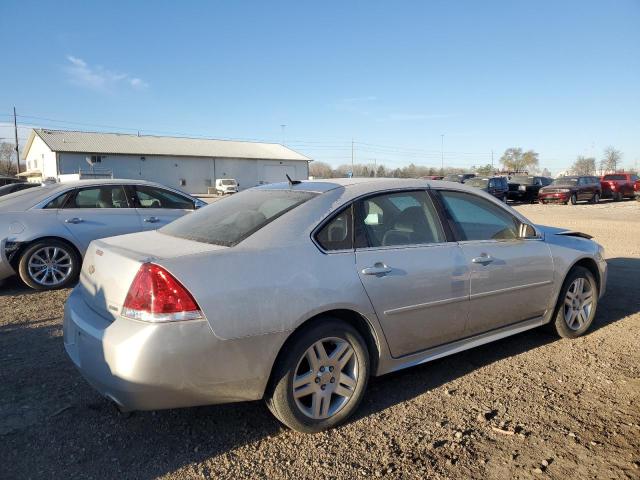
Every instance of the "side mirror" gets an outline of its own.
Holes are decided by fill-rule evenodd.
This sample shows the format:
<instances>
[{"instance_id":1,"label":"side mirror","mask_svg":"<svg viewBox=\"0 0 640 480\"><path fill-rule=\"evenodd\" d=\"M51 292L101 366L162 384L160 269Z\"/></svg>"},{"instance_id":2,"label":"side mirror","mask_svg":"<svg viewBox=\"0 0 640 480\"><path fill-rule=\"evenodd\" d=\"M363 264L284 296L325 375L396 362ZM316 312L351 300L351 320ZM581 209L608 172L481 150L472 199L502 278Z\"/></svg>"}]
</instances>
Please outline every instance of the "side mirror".
<instances>
[{"instance_id":1,"label":"side mirror","mask_svg":"<svg viewBox=\"0 0 640 480\"><path fill-rule=\"evenodd\" d=\"M532 225L524 223L523 222L520 226L519 233L519 238L524 239L539 238L540 236L537 231Z\"/></svg>"}]
</instances>

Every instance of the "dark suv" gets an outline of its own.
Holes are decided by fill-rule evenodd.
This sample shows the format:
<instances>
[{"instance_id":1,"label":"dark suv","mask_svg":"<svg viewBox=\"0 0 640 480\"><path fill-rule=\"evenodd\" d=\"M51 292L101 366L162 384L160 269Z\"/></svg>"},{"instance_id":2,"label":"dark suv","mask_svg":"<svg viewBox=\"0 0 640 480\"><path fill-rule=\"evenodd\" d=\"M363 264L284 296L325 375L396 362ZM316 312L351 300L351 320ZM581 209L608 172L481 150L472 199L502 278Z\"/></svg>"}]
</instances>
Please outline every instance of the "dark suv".
<instances>
[{"instance_id":1,"label":"dark suv","mask_svg":"<svg viewBox=\"0 0 640 480\"><path fill-rule=\"evenodd\" d=\"M566 204L570 201L573 206L579 201L589 201L592 203L598 203L601 197L601 187L599 178L592 176L565 176L560 177L553 181L551 185L541 188L539 192L538 198L541 203L557 202Z\"/></svg>"},{"instance_id":2,"label":"dark suv","mask_svg":"<svg viewBox=\"0 0 640 480\"><path fill-rule=\"evenodd\" d=\"M540 189L551 184L554 180L548 177L536 176L512 176L508 182L509 186L508 199L513 201L534 203L537 200Z\"/></svg>"},{"instance_id":3,"label":"dark suv","mask_svg":"<svg viewBox=\"0 0 640 480\"><path fill-rule=\"evenodd\" d=\"M469 186L478 188L483 190L504 202L506 202L509 188L506 177L475 177L466 181L465 184Z\"/></svg>"},{"instance_id":4,"label":"dark suv","mask_svg":"<svg viewBox=\"0 0 640 480\"><path fill-rule=\"evenodd\" d=\"M468 179L473 178L477 175L471 173L467 173L465 174L450 174L446 175L443 179L444 181L448 181L460 183L465 183Z\"/></svg>"}]
</instances>

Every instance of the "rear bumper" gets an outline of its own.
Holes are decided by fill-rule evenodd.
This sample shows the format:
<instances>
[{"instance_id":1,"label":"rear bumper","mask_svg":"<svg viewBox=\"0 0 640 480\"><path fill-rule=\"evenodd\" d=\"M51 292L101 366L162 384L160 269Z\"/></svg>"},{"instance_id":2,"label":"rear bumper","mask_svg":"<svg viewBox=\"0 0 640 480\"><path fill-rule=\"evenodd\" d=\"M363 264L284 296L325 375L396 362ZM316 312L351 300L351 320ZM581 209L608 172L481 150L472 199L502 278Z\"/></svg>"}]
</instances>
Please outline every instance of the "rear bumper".
<instances>
[{"instance_id":1,"label":"rear bumper","mask_svg":"<svg viewBox=\"0 0 640 480\"><path fill-rule=\"evenodd\" d=\"M546 193L538 195L538 200L542 202L557 202L561 203L568 202L571 196L571 193Z\"/></svg>"},{"instance_id":2,"label":"rear bumper","mask_svg":"<svg viewBox=\"0 0 640 480\"><path fill-rule=\"evenodd\" d=\"M155 324L118 317L112 322L92 310L83 299L78 287L71 294L65 305L64 322L64 343L67 354L87 381L100 393L113 401L123 410L150 410L260 399L263 394L273 361L281 344L278 339L268 335L236 340L221 340L214 335L207 321L202 320Z\"/></svg>"}]
</instances>

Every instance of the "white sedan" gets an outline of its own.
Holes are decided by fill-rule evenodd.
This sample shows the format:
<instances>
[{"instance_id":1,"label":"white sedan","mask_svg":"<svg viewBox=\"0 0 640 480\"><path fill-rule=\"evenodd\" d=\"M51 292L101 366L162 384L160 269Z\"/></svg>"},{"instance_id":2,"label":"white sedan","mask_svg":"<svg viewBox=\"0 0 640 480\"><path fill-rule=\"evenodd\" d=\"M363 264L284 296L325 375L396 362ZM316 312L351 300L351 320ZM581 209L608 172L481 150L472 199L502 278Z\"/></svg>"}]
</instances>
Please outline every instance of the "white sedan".
<instances>
[{"instance_id":1,"label":"white sedan","mask_svg":"<svg viewBox=\"0 0 640 480\"><path fill-rule=\"evenodd\" d=\"M25 284L35 289L42 290L66 287L76 280L80 270L82 258L90 242L95 239L159 228L190 211L205 205L203 202L182 192L151 182L127 180L83 180L62 184L50 184L13 193L0 198L0 281L17 273Z\"/></svg>"}]
</instances>

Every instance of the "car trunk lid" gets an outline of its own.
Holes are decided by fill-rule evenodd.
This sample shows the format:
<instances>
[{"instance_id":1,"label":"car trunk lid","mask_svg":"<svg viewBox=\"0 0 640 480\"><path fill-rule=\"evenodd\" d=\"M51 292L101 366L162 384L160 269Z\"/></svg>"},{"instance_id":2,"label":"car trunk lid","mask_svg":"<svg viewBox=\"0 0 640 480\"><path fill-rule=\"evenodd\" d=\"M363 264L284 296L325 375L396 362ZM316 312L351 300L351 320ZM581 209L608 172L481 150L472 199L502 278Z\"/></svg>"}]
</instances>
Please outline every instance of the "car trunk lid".
<instances>
[{"instance_id":1,"label":"car trunk lid","mask_svg":"<svg viewBox=\"0 0 640 480\"><path fill-rule=\"evenodd\" d=\"M89 246L85 255L78 286L85 301L94 311L111 321L120 314L129 288L142 264L147 263L160 263L165 259L229 248L172 237L153 231L114 237L93 241Z\"/></svg>"}]
</instances>

